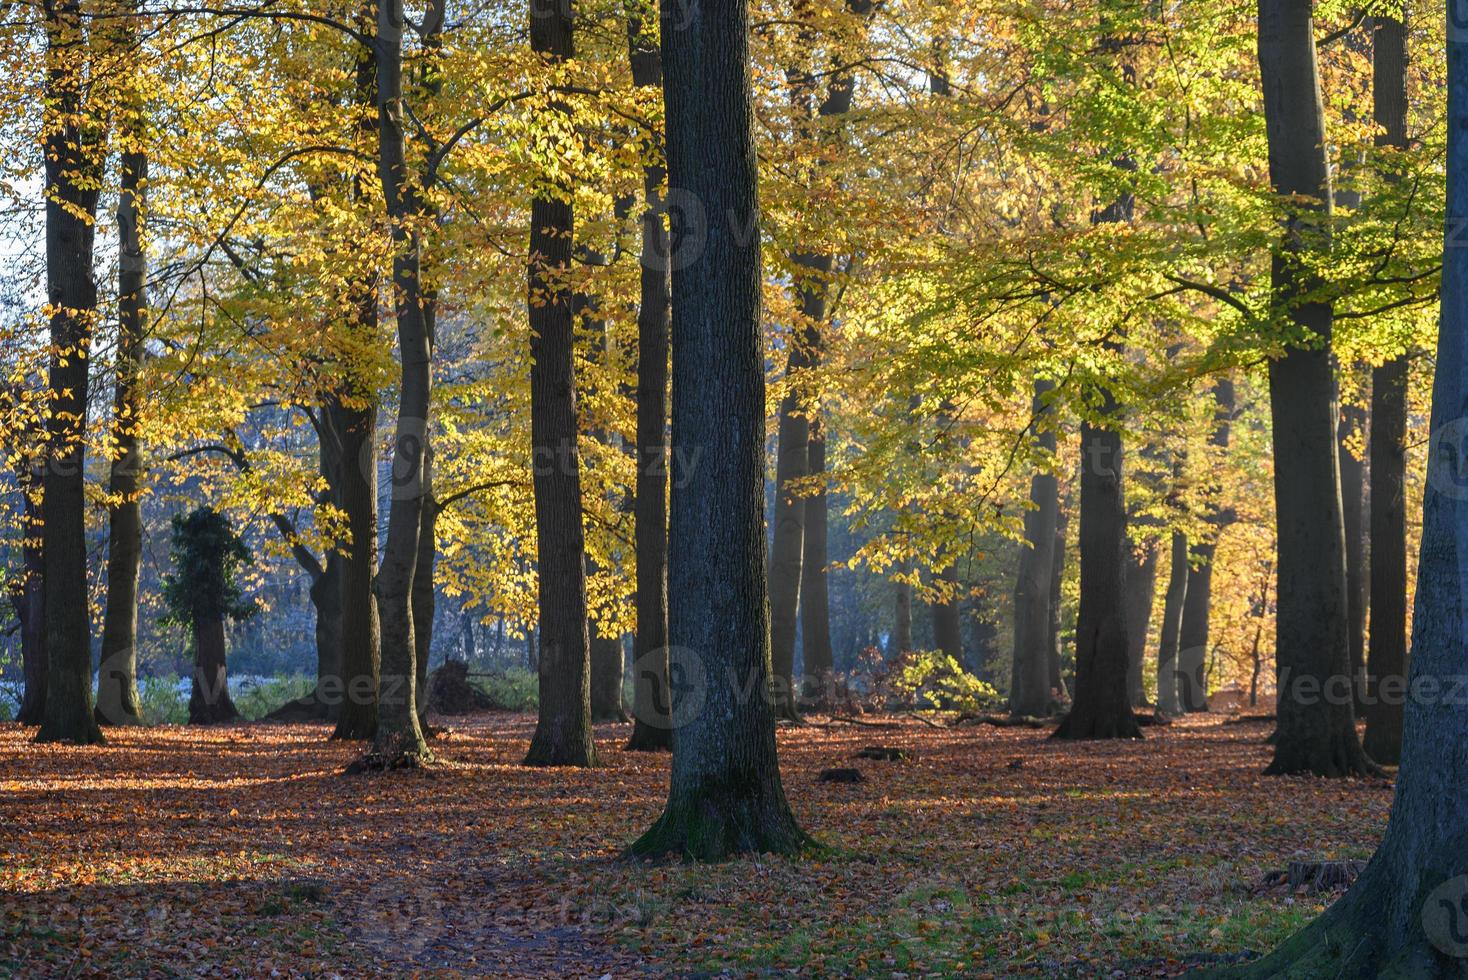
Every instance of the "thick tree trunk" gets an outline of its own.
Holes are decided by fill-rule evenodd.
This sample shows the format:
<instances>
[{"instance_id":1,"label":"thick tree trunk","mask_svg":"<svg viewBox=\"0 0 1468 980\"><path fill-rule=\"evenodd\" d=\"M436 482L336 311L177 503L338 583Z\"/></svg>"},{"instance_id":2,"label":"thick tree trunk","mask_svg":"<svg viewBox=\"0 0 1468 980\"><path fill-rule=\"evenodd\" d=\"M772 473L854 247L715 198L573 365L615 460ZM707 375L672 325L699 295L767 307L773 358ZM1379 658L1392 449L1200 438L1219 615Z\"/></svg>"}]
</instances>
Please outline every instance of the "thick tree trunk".
<instances>
[{"instance_id":1,"label":"thick tree trunk","mask_svg":"<svg viewBox=\"0 0 1468 980\"><path fill-rule=\"evenodd\" d=\"M638 466L635 505L636 595L637 629L633 649L634 728L626 748L637 752L671 749L667 647L668 465L669 254L662 186L665 174L661 164L649 163L644 166L644 209L641 220L640 298L638 316L637 415ZM641 87L662 87L662 65L656 24L647 24L637 12L628 16L629 57L634 85Z\"/></svg>"},{"instance_id":2,"label":"thick tree trunk","mask_svg":"<svg viewBox=\"0 0 1468 980\"><path fill-rule=\"evenodd\" d=\"M1154 602L1157 572L1158 550L1155 541L1148 541L1130 551L1127 578L1128 667L1127 681L1128 697L1133 707L1144 707L1146 703L1143 675L1146 647Z\"/></svg>"},{"instance_id":3,"label":"thick tree trunk","mask_svg":"<svg viewBox=\"0 0 1468 980\"><path fill-rule=\"evenodd\" d=\"M195 665L192 680L188 714L189 724L204 725L233 721L240 717L230 696L227 679L225 633L223 620L217 617L207 617L196 614L194 620Z\"/></svg>"},{"instance_id":4,"label":"thick tree trunk","mask_svg":"<svg viewBox=\"0 0 1468 980\"><path fill-rule=\"evenodd\" d=\"M595 766L590 704L590 661L578 433L578 411L574 364L574 317L568 279L573 247L573 212L564 187L539 191L532 201L528 269L528 300L531 337L532 451L537 538L540 636L538 722L525 764ZM573 24L569 6L531 10L530 33L532 50L551 65L573 57ZM564 107L554 102L545 109L550 115L564 112Z\"/></svg>"},{"instance_id":5,"label":"thick tree trunk","mask_svg":"<svg viewBox=\"0 0 1468 980\"><path fill-rule=\"evenodd\" d=\"M98 677L96 720L101 725L137 725L143 722L137 685L137 649L138 597L142 552L141 474L144 466L139 428L142 405L140 378L146 331L146 259L140 234L146 203L147 157L138 147L129 145L122 154L117 220L119 241L118 330L112 427L107 588ZM126 123L125 139L136 140L135 123Z\"/></svg>"},{"instance_id":6,"label":"thick tree trunk","mask_svg":"<svg viewBox=\"0 0 1468 980\"><path fill-rule=\"evenodd\" d=\"M1119 431L1081 423L1080 532L1081 589L1076 634L1076 676L1071 710L1053 736L1064 739L1138 738L1142 737L1127 692L1128 649L1126 610L1128 544L1123 486L1122 446ZM1107 391L1104 396L1104 412L1114 414L1115 402Z\"/></svg>"},{"instance_id":7,"label":"thick tree trunk","mask_svg":"<svg viewBox=\"0 0 1468 980\"><path fill-rule=\"evenodd\" d=\"M401 0L383 0L377 11L376 75L379 128L379 171L395 249L392 270L400 363L400 395L392 461L392 483L387 538L374 588L380 625L380 676L377 719L372 749L364 763L370 770L412 767L431 760L416 711L415 626L411 603L424 505L429 491L426 472L432 381L433 342L421 301L421 242L411 224L422 209L406 170L403 126L406 114L402 92L402 34L404 19Z\"/></svg>"},{"instance_id":8,"label":"thick tree trunk","mask_svg":"<svg viewBox=\"0 0 1468 980\"><path fill-rule=\"evenodd\" d=\"M1385 835L1370 864L1347 893L1316 921L1245 972L1251 977L1325 976L1359 980L1381 977L1462 977L1465 972L1463 920L1468 884L1468 754L1468 720L1458 696L1468 644L1464 622L1468 577L1468 504L1461 491L1461 461L1447 453L1433 453L1428 461L1411 664L1400 769ZM1432 407L1433 437L1461 423L1468 373L1468 256L1449 239L1444 256L1442 303ZM1448 84L1447 230L1450 237L1468 220L1468 23L1449 19Z\"/></svg>"},{"instance_id":9,"label":"thick tree trunk","mask_svg":"<svg viewBox=\"0 0 1468 980\"><path fill-rule=\"evenodd\" d=\"M1157 667L1157 710L1165 715L1174 716L1181 714L1183 709L1179 694L1178 659L1182 622L1189 579L1189 550L1186 534L1175 530L1171 539L1169 577L1161 625Z\"/></svg>"},{"instance_id":10,"label":"thick tree trunk","mask_svg":"<svg viewBox=\"0 0 1468 980\"><path fill-rule=\"evenodd\" d=\"M802 567L801 638L804 673L811 685L812 702L817 709L823 710L829 707L833 690L834 661L831 632L828 573L828 493L822 485L806 499L805 536ZM812 423L808 445L809 472L813 478L823 478L826 468L826 444L823 423L818 419Z\"/></svg>"},{"instance_id":11,"label":"thick tree trunk","mask_svg":"<svg viewBox=\"0 0 1468 980\"><path fill-rule=\"evenodd\" d=\"M932 615L935 646L961 666L964 662L961 623L961 587L956 564L949 564L938 573L938 578L946 588L949 598L943 598L933 604Z\"/></svg>"},{"instance_id":12,"label":"thick tree trunk","mask_svg":"<svg viewBox=\"0 0 1468 980\"><path fill-rule=\"evenodd\" d=\"M1271 279L1276 303L1300 332L1319 341L1288 346L1269 366L1278 540L1277 665L1280 675L1275 756L1267 772L1342 776L1375 771L1360 748L1351 704L1344 533L1336 443L1337 417L1331 358L1332 309L1327 303L1300 299L1314 286L1301 262L1302 254L1328 248L1327 231L1319 221L1331 213L1331 195L1311 4L1308 0L1260 0L1258 41L1272 184L1275 192L1314 203L1304 213L1291 216L1273 260Z\"/></svg>"},{"instance_id":13,"label":"thick tree trunk","mask_svg":"<svg viewBox=\"0 0 1468 980\"><path fill-rule=\"evenodd\" d=\"M1371 627L1368 663L1368 695L1365 711L1366 729L1363 746L1369 757L1380 764L1395 765L1400 761L1403 707L1400 696L1383 697L1383 681L1406 677L1406 595L1407 591L1405 495L1408 359L1398 354L1373 370L1370 441L1370 605ZM1406 29L1402 21L1380 16L1374 20L1373 69L1374 117L1383 132L1377 139L1381 145L1402 149L1407 147Z\"/></svg>"},{"instance_id":14,"label":"thick tree trunk","mask_svg":"<svg viewBox=\"0 0 1468 980\"><path fill-rule=\"evenodd\" d=\"M625 660L622 638L598 635L592 626L590 641L591 703L590 707L592 720L596 722L626 722L627 718L622 701Z\"/></svg>"},{"instance_id":15,"label":"thick tree trunk","mask_svg":"<svg viewBox=\"0 0 1468 980\"><path fill-rule=\"evenodd\" d=\"M663 816L631 848L635 855L715 860L750 852L795 853L808 845L786 802L777 761L773 707L765 695L771 679L764 519L765 397L756 165L753 137L746 4L724 0L688 8L662 7L669 176L672 194L697 205L707 220L702 249L694 249L673 269L673 481L671 517L669 633L681 683L675 691L672 769L668 802ZM675 237L674 255L688 242L686 224Z\"/></svg>"},{"instance_id":16,"label":"thick tree trunk","mask_svg":"<svg viewBox=\"0 0 1468 980\"><path fill-rule=\"evenodd\" d=\"M330 409L342 448L337 500L345 515L351 542L340 553L337 604L341 624L337 676L333 680L340 689L335 739L366 740L375 736L382 660L382 635L374 584L378 561L378 481L375 433L378 407L368 393L356 392L349 402L336 401Z\"/></svg>"},{"instance_id":17,"label":"thick tree trunk","mask_svg":"<svg viewBox=\"0 0 1468 980\"><path fill-rule=\"evenodd\" d=\"M1025 540L1021 548L1014 597L1014 640L1009 707L1011 715L1018 717L1040 717L1048 714L1052 700L1050 672L1052 645L1050 617L1051 581L1055 565L1054 553L1059 512L1058 482L1053 472L1038 470L1030 477L1030 507L1024 518ZM1054 387L1053 382L1039 378L1034 385L1033 412L1037 429L1036 444L1047 456L1053 457L1057 446L1056 433L1048 422L1046 396Z\"/></svg>"},{"instance_id":18,"label":"thick tree trunk","mask_svg":"<svg viewBox=\"0 0 1468 980\"><path fill-rule=\"evenodd\" d=\"M84 102L83 67L87 59L87 44L77 0L62 0L46 7L46 125L45 129L47 302L51 308L47 463L43 483L43 552L45 589L53 601L44 602L49 676L38 742L101 743L102 736L94 718L85 522L85 438L91 342L98 299L92 269L97 197L97 150Z\"/></svg>"}]
</instances>

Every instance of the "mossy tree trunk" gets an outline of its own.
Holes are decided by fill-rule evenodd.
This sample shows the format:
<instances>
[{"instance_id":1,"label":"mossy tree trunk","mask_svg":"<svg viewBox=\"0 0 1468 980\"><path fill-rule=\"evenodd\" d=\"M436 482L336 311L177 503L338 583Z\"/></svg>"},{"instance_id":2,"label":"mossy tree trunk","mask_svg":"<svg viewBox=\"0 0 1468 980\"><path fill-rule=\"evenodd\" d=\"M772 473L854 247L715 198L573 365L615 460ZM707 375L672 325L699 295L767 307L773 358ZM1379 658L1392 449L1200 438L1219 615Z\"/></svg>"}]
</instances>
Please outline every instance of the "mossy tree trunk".
<instances>
[{"instance_id":1,"label":"mossy tree trunk","mask_svg":"<svg viewBox=\"0 0 1468 980\"><path fill-rule=\"evenodd\" d=\"M795 853L809 844L787 805L778 769L773 710L769 697L770 658L764 517L765 397L756 165L752 126L747 6L731 0L689 7L662 6L669 179L671 192L698 209L707 223L700 230L686 221L675 226L673 278L673 483L671 508L669 627L675 685L672 769L668 802L660 820L630 848L634 855L716 860L748 852Z\"/></svg>"}]
</instances>

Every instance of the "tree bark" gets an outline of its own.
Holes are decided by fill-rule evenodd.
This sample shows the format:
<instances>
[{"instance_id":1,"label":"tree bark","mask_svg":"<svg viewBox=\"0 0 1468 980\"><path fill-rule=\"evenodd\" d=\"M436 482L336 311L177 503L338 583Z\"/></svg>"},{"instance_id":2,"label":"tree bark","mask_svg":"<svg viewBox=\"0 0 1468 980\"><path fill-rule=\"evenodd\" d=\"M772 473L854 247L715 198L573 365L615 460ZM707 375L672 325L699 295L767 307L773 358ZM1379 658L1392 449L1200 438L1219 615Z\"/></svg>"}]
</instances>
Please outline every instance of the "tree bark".
<instances>
[{"instance_id":1,"label":"tree bark","mask_svg":"<svg viewBox=\"0 0 1468 980\"><path fill-rule=\"evenodd\" d=\"M1071 710L1052 737L1064 739L1138 738L1142 737L1127 692L1128 652L1126 601L1128 545L1123 487L1122 448L1119 430L1081 423L1080 530L1081 594L1076 633L1076 676ZM1103 395L1103 410L1108 417L1115 414L1115 403L1108 390Z\"/></svg>"},{"instance_id":2,"label":"tree bark","mask_svg":"<svg viewBox=\"0 0 1468 980\"><path fill-rule=\"evenodd\" d=\"M789 810L779 774L772 703L766 696L771 673L764 520L765 390L756 164L752 127L747 5L730 0L686 8L662 5L669 177L672 194L705 217L701 249L688 236L697 214L686 212L674 240L673 298L673 479L671 523L669 628L675 678L682 677L673 705L673 760L668 801L663 816L630 849L638 856L676 855L695 860L716 860L744 852L799 852L810 843Z\"/></svg>"},{"instance_id":3,"label":"tree bark","mask_svg":"<svg viewBox=\"0 0 1468 980\"><path fill-rule=\"evenodd\" d=\"M1409 688L1406 704L1401 764L1385 835L1373 859L1348 892L1314 923L1241 973L1252 977L1325 976L1359 980L1380 977L1461 977L1464 973L1463 913L1468 857L1468 793L1468 720L1458 696L1468 641L1463 620L1468 583L1468 502L1461 491L1461 460L1447 453L1432 453L1428 461ZM1461 424L1468 372L1468 255L1449 238L1444 251L1441 315L1433 392L1431 430L1435 439ZM1468 219L1468 24L1460 15L1448 21L1447 230L1453 237Z\"/></svg>"},{"instance_id":4,"label":"tree bark","mask_svg":"<svg viewBox=\"0 0 1468 980\"><path fill-rule=\"evenodd\" d=\"M1399 697L1383 697L1382 680L1406 677L1407 666L1405 597L1407 592L1405 494L1408 363L1406 354L1398 354L1373 370L1369 457L1371 482L1369 523L1371 560L1369 573L1371 629L1369 642L1366 726L1363 747L1370 759L1391 766L1400 762L1403 708ZM1377 143L1398 149L1406 149L1407 67L1406 27L1402 21L1380 16L1374 20L1373 69L1374 118L1382 130Z\"/></svg>"},{"instance_id":5,"label":"tree bark","mask_svg":"<svg viewBox=\"0 0 1468 980\"><path fill-rule=\"evenodd\" d=\"M662 188L666 172L659 162L644 165L644 208L641 220L640 298L638 316L637 414L638 466L635 505L636 597L637 631L633 642L634 728L626 748L631 751L657 751L671 749L667 639L668 597L668 464L669 242L662 220L666 209ZM655 25L646 24L639 12L631 10L628 17L629 56L634 86L662 87L662 63ZM651 160L662 158L661 140Z\"/></svg>"},{"instance_id":6,"label":"tree bark","mask_svg":"<svg viewBox=\"0 0 1468 980\"><path fill-rule=\"evenodd\" d=\"M45 128L47 301L53 312L50 321L48 451L43 486L43 554L45 587L52 600L44 602L48 664L47 692L37 741L91 744L104 741L94 718L92 683L85 516L85 442L91 342L97 308L97 293L92 270L98 188L95 121L88 118L83 82L88 52L79 4L74 0L61 0L45 5L46 124Z\"/></svg>"},{"instance_id":7,"label":"tree bark","mask_svg":"<svg viewBox=\"0 0 1468 980\"><path fill-rule=\"evenodd\" d=\"M422 310L421 243L411 221L421 215L421 203L407 175L403 129L406 113L402 90L402 34L404 18L401 0L384 0L377 8L376 76L379 131L379 173L395 248L392 270L400 363L400 394L392 461L392 479L387 538L374 586L380 625L381 659L377 722L371 751L363 763L369 769L410 768L431 760L416 711L415 626L411 604L424 506L429 492L426 474L432 382L433 340Z\"/></svg>"},{"instance_id":8,"label":"tree bark","mask_svg":"<svg viewBox=\"0 0 1468 980\"><path fill-rule=\"evenodd\" d=\"M221 618L195 614L193 627L195 650L195 661L188 712L188 723L195 725L209 725L237 720L239 715L228 690L224 623Z\"/></svg>"},{"instance_id":9,"label":"tree bark","mask_svg":"<svg viewBox=\"0 0 1468 980\"><path fill-rule=\"evenodd\" d=\"M1058 482L1054 473L1037 469L1030 481L1030 508L1024 517L1025 541L1021 548L1014 598L1014 642L1009 707L1011 715L1017 717L1042 717L1049 713L1051 702L1050 662L1053 645L1051 634L1051 580L1055 566L1056 529L1059 517ZM1055 384L1038 378L1034 385L1033 413L1037 428L1036 440L1039 449L1053 459L1057 445L1055 430L1045 419L1048 409L1045 399Z\"/></svg>"},{"instance_id":10,"label":"tree bark","mask_svg":"<svg viewBox=\"0 0 1468 980\"><path fill-rule=\"evenodd\" d=\"M1146 707L1146 699L1143 677L1146 647L1154 602L1157 572L1158 550L1155 541L1149 540L1130 550L1127 583L1128 661L1127 687L1129 700L1134 707Z\"/></svg>"},{"instance_id":11,"label":"tree bark","mask_svg":"<svg viewBox=\"0 0 1468 980\"><path fill-rule=\"evenodd\" d=\"M370 392L355 390L347 400L333 399L328 408L332 428L341 445L336 491L337 503L345 514L350 541L335 557L338 566L335 582L324 582L322 588L336 593L325 601L334 602L340 621L339 648L329 682L340 690L331 692L340 703L333 712L337 722L333 738L349 740L371 740L376 730L382 654L381 626L373 587L378 561L378 483L376 445L377 404ZM328 560L327 578L333 574Z\"/></svg>"},{"instance_id":12,"label":"tree bark","mask_svg":"<svg viewBox=\"0 0 1468 980\"><path fill-rule=\"evenodd\" d=\"M828 710L833 692L834 664L831 630L828 574L829 508L828 493L823 483L805 499L805 535L802 567L801 638L804 673L815 687L812 702L818 710ZM823 479L826 471L826 442L823 422L818 418L812 422L808 444L809 474L814 478Z\"/></svg>"},{"instance_id":13,"label":"tree bark","mask_svg":"<svg viewBox=\"0 0 1468 980\"><path fill-rule=\"evenodd\" d=\"M1280 677L1274 760L1266 771L1271 774L1311 773L1325 777L1375 772L1360 748L1350 696L1304 695L1297 683L1319 691L1350 683L1344 531L1336 440L1337 416L1331 358L1332 310L1328 303L1301 299L1315 285L1301 263L1303 254L1329 248L1324 220L1331 214L1331 194L1311 3L1307 0L1260 0L1258 49L1263 87L1271 182L1276 193L1311 203L1286 221L1284 236L1272 259L1271 282L1277 309L1286 312L1295 329L1317 342L1291 345L1269 364L1278 543L1277 660Z\"/></svg>"},{"instance_id":14,"label":"tree bark","mask_svg":"<svg viewBox=\"0 0 1468 980\"><path fill-rule=\"evenodd\" d=\"M137 684L137 649L138 597L142 552L141 479L144 463L139 429L142 411L140 377L146 332L146 260L141 233L146 207L147 157L137 143L141 136L136 118L125 116L121 137L125 143L120 162L121 175L116 218L119 238L118 329L112 427L107 587L95 714L98 725L138 725L143 723Z\"/></svg>"},{"instance_id":15,"label":"tree bark","mask_svg":"<svg viewBox=\"0 0 1468 980\"><path fill-rule=\"evenodd\" d=\"M532 452L537 539L540 637L538 722L525 764L591 766L596 764L590 709L590 661L578 433L578 412L574 362L574 314L568 276L572 258L574 218L567 187L538 189L532 201L528 266L528 300L531 335ZM549 67L573 57L573 23L569 6L555 5L548 8L533 7L530 18L531 48ZM565 106L553 100L546 112L563 114Z\"/></svg>"},{"instance_id":16,"label":"tree bark","mask_svg":"<svg viewBox=\"0 0 1468 980\"><path fill-rule=\"evenodd\" d=\"M1186 534L1174 530L1171 541L1169 580L1164 602L1163 619L1161 625L1157 670L1157 709L1167 716L1178 716L1183 710L1179 694L1179 668L1178 659L1182 621L1189 580L1189 550Z\"/></svg>"}]
</instances>

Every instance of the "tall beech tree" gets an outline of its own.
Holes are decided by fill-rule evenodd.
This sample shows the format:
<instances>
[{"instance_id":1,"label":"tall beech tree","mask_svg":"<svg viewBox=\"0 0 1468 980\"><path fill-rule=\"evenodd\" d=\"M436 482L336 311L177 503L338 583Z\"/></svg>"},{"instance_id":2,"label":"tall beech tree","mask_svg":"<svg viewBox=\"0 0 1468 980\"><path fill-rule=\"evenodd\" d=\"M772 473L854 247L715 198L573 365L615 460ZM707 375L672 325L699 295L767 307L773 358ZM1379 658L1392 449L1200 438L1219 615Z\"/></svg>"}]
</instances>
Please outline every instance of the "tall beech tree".
<instances>
[{"instance_id":1,"label":"tall beech tree","mask_svg":"<svg viewBox=\"0 0 1468 980\"><path fill-rule=\"evenodd\" d=\"M1369 450L1370 478L1369 528L1370 542L1369 600L1371 623L1367 669L1368 678L1363 746L1369 757L1380 764L1395 765L1400 760L1403 712L1402 699L1388 689L1384 698L1382 680L1406 677L1407 534L1405 501L1408 357L1400 352L1373 369ZM1373 114L1379 128L1378 145L1400 151L1407 149L1407 34L1405 20L1382 15L1373 19Z\"/></svg>"},{"instance_id":2,"label":"tall beech tree","mask_svg":"<svg viewBox=\"0 0 1468 980\"><path fill-rule=\"evenodd\" d=\"M145 213L148 158L143 145L141 109L136 105L126 105L122 113L118 136L122 146L120 161L121 176L116 217L119 255L117 344L110 454L107 586L98 676L96 717L99 724L134 725L143 723L137 685L138 591L142 560L143 528L141 493L143 450L139 431L143 405L140 376L146 338L146 283L148 266L142 236ZM125 32L124 43L135 44L132 31Z\"/></svg>"},{"instance_id":3,"label":"tall beech tree","mask_svg":"<svg viewBox=\"0 0 1468 980\"><path fill-rule=\"evenodd\" d=\"M1205 518L1211 530L1208 537L1192 546L1188 562L1186 591L1181 610L1178 639L1178 665L1176 679L1179 704L1184 712L1199 712L1208 710L1206 668L1210 643L1210 625L1212 602L1212 576L1218 536L1232 520L1232 511L1219 505L1220 488L1210 478L1208 490L1209 510ZM1232 422L1236 408L1234 384L1230 378L1221 375L1213 384L1214 424L1209 443L1218 457L1227 452L1231 440Z\"/></svg>"},{"instance_id":4,"label":"tall beech tree","mask_svg":"<svg viewBox=\"0 0 1468 980\"><path fill-rule=\"evenodd\" d=\"M406 161L404 130L408 115L403 92L403 30L405 22L401 0L382 0L376 16L376 71L379 147L378 170L393 240L392 281L400 363L400 394L393 449L391 495L387 536L374 586L381 630L381 675L376 726L371 749L362 764L369 769L411 768L432 759L421 729L416 698L417 671L412 594L418 562L423 513L429 493L427 465L434 339L423 310L420 222L425 208ZM436 14L425 14L425 33Z\"/></svg>"},{"instance_id":5,"label":"tall beech tree","mask_svg":"<svg viewBox=\"0 0 1468 980\"><path fill-rule=\"evenodd\" d=\"M92 340L97 318L97 290L93 273L96 214L100 181L102 124L87 101L86 66L91 56L80 4L74 0L55 0L44 5L46 95L42 137L45 161L46 293L50 316L46 466L43 477L43 519L42 540L45 592L53 599L44 602L48 669L43 718L36 740L46 742L100 743L103 739L94 717L88 591L85 513L86 427Z\"/></svg>"},{"instance_id":6,"label":"tall beech tree","mask_svg":"<svg viewBox=\"0 0 1468 980\"><path fill-rule=\"evenodd\" d=\"M570 188L558 183L539 182L532 197L527 296L531 336L531 428L538 567L538 600L540 631L538 724L525 760L526 764L594 766L596 754L592 735L590 701L590 659L578 433L573 296L568 280L573 254L574 222ZM530 46L552 75L574 55L574 21L568 5L530 5ZM567 112L566 105L553 93L544 111L552 115Z\"/></svg>"},{"instance_id":7,"label":"tall beech tree","mask_svg":"<svg viewBox=\"0 0 1468 980\"><path fill-rule=\"evenodd\" d=\"M1271 184L1276 193L1290 200L1281 238L1271 259L1271 288L1285 343L1283 353L1269 362L1277 537L1277 668L1279 679L1275 757L1266 771L1271 774L1311 773L1325 777L1375 772L1360 746L1351 699L1324 693L1350 681L1344 536L1336 442L1337 418L1331 349L1333 311L1329 303L1311 294L1317 284L1303 262L1307 254L1328 249L1331 191L1311 2L1307 0L1259 0L1258 55L1262 79Z\"/></svg>"},{"instance_id":8,"label":"tall beech tree","mask_svg":"<svg viewBox=\"0 0 1468 980\"><path fill-rule=\"evenodd\" d=\"M667 640L668 618L668 483L669 241L663 218L666 211L662 189L665 177L662 141L655 131L648 134L643 176L643 208L640 221L641 247L637 328L637 385L636 430L638 463L634 506L636 562L635 606L638 625L634 639L634 729L625 748L641 752L671 749ZM628 47L633 85L645 90L662 88L662 59L655 20L648 18L655 6L632 0L628 15Z\"/></svg>"},{"instance_id":9,"label":"tall beech tree","mask_svg":"<svg viewBox=\"0 0 1468 980\"><path fill-rule=\"evenodd\" d=\"M715 860L750 852L795 853L809 844L787 804L778 768L772 704L764 695L771 679L764 515L765 387L756 155L753 141L748 6L737 0L714 0L686 8L668 2L661 7L669 190L691 208L675 227L673 250L682 259L672 270L672 377L673 482L671 502L669 635L683 683L675 689L672 767L668 803L660 820L630 847L633 855Z\"/></svg>"},{"instance_id":10,"label":"tall beech tree","mask_svg":"<svg viewBox=\"0 0 1468 980\"><path fill-rule=\"evenodd\" d=\"M1433 453L1428 460L1409 685L1415 693L1406 701L1401 763L1385 835L1369 865L1346 894L1313 923L1263 959L1239 972L1249 977L1326 976L1347 978L1463 976L1461 913L1468 866L1468 768L1468 715L1451 695L1468 652L1464 597L1468 594L1468 569L1463 542L1468 538L1468 502L1460 491L1461 462L1450 455ZM1448 37L1447 202L1440 324L1430 426L1435 437L1460 424L1468 386L1468 253L1451 238L1468 218L1468 35L1450 20Z\"/></svg>"},{"instance_id":11,"label":"tall beech tree","mask_svg":"<svg viewBox=\"0 0 1468 980\"><path fill-rule=\"evenodd\" d=\"M1014 596L1014 640L1009 711L1015 717L1039 717L1049 713L1051 700L1050 665L1051 644L1050 625L1051 583L1059 508L1058 482L1053 472L1038 467L1030 479L1030 508L1024 517L1024 541L1021 547ZM1057 443L1055 431L1049 421L1048 395L1055 387L1048 379L1037 379L1034 385L1033 411L1037 448L1049 458L1046 465L1052 465Z\"/></svg>"}]
</instances>

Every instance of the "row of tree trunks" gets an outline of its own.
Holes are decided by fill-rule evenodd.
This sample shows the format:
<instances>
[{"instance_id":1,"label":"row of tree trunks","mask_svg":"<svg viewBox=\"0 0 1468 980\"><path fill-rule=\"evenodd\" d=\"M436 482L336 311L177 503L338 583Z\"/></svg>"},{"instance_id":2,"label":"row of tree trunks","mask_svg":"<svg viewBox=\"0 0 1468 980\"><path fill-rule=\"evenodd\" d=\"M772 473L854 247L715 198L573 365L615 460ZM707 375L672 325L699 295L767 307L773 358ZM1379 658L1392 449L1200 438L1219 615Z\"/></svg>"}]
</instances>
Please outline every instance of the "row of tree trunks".
<instances>
[{"instance_id":1,"label":"row of tree trunks","mask_svg":"<svg viewBox=\"0 0 1468 980\"><path fill-rule=\"evenodd\" d=\"M1460 916L1468 854L1462 846L1468 831L1468 715L1453 696L1407 698L1400 769L1386 833L1373 859L1348 892L1311 925L1267 956L1238 971L1244 977L1462 977ZM1468 521L1468 502L1459 491L1460 461L1447 453L1433 453L1428 458L1411 666L1412 683L1440 694L1459 687L1468 645L1463 619L1468 577L1463 543ZM1430 428L1435 437L1460 424L1468 391L1468 253L1449 238L1444 248L1442 303ZM1452 237L1468 218L1468 33L1449 20L1448 40L1447 185L1446 229ZM1282 0L1262 0L1261 38L1277 34ZM1288 0L1292 10L1309 29L1309 0ZM1402 51L1401 41L1388 33L1393 56Z\"/></svg>"},{"instance_id":2,"label":"row of tree trunks","mask_svg":"<svg viewBox=\"0 0 1468 980\"><path fill-rule=\"evenodd\" d=\"M659 163L651 162L644 165L637 370L637 475L634 510L637 575L635 590L637 630L634 640L634 728L626 747L630 750L654 751L671 749L667 640L668 618L668 437L669 281L668 274L669 242L663 219L666 208L661 194L665 171ZM655 25L644 16L653 6L641 7L629 2L628 45L633 84L641 88L662 87L662 58ZM649 161L660 159L661 152L648 154Z\"/></svg>"},{"instance_id":3,"label":"row of tree trunks","mask_svg":"<svg viewBox=\"0 0 1468 980\"><path fill-rule=\"evenodd\" d=\"M1271 262L1271 281L1276 307L1311 344L1291 343L1269 366L1278 545L1277 631L1278 725L1270 774L1310 773L1331 777L1374 772L1359 743L1351 699L1318 694L1350 677L1344 531L1340 490L1334 375L1330 348L1333 314L1329 302L1305 299L1317 285L1302 262L1303 255L1329 248L1328 218L1333 210L1311 3L1307 0L1260 0L1258 50L1263 90L1272 189L1302 203L1286 220L1283 235ZM1307 685L1316 695L1300 695Z\"/></svg>"}]
</instances>

